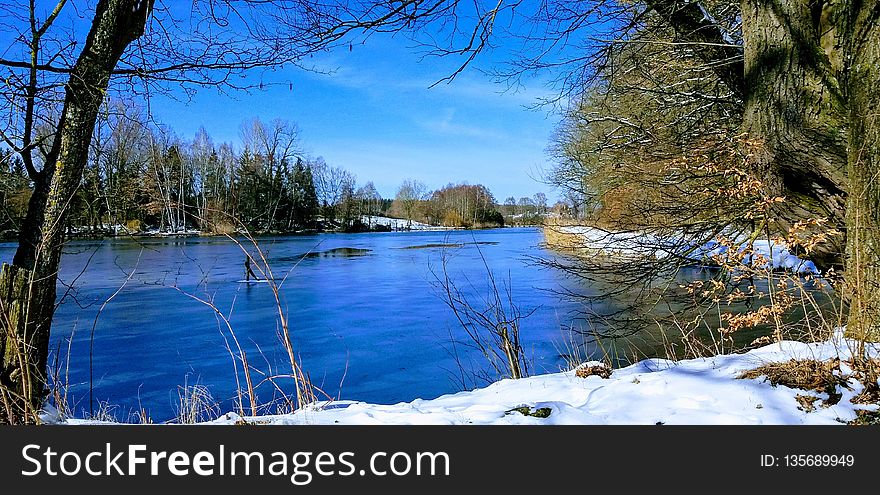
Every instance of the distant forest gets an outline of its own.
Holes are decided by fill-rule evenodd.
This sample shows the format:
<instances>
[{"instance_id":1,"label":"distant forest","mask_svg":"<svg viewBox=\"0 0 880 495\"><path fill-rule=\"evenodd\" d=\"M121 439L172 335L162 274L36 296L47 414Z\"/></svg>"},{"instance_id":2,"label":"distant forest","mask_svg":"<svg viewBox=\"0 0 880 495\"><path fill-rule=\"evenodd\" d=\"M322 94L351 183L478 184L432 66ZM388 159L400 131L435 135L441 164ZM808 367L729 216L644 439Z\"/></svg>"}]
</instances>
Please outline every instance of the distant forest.
<instances>
[{"instance_id":1,"label":"distant forest","mask_svg":"<svg viewBox=\"0 0 880 495\"><path fill-rule=\"evenodd\" d=\"M133 105L117 101L105 107L91 144L88 164L67 216L69 234L102 235L198 231L208 233L230 233L246 229L260 234L319 230L356 231L383 229L367 217L386 216L448 227L477 228L538 224L548 209L546 196L541 192L532 197L508 198L500 205L487 186L451 183L435 191L428 191L424 183L411 179L404 180L394 198L383 198L370 180L359 186L356 177L344 168L327 164L323 158L302 155L297 124L278 119L267 123L257 119L242 124L240 150L228 143L216 144L203 128L190 140L183 140L165 126L147 123L151 120ZM24 217L33 186L19 156L0 150L0 237L14 238Z\"/></svg>"}]
</instances>

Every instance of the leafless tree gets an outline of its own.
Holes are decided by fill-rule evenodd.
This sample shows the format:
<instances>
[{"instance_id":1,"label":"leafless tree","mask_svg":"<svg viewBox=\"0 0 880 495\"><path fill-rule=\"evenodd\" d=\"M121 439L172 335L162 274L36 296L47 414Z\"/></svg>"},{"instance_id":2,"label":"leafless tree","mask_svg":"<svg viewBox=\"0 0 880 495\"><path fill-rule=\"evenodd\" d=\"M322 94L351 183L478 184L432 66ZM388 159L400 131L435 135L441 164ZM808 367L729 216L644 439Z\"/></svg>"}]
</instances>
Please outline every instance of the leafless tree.
<instances>
[{"instance_id":1,"label":"leafless tree","mask_svg":"<svg viewBox=\"0 0 880 495\"><path fill-rule=\"evenodd\" d=\"M426 184L414 179L406 179L398 189L394 200L400 204L400 208L408 222L410 227L415 216L416 210L420 202L424 199L427 189Z\"/></svg>"},{"instance_id":2,"label":"leafless tree","mask_svg":"<svg viewBox=\"0 0 880 495\"><path fill-rule=\"evenodd\" d=\"M310 163L316 190L321 209L321 213L325 221L332 225L339 219L339 208L346 196L346 192L355 182L353 175L344 168L327 164L322 157L318 157L314 162Z\"/></svg>"}]
</instances>

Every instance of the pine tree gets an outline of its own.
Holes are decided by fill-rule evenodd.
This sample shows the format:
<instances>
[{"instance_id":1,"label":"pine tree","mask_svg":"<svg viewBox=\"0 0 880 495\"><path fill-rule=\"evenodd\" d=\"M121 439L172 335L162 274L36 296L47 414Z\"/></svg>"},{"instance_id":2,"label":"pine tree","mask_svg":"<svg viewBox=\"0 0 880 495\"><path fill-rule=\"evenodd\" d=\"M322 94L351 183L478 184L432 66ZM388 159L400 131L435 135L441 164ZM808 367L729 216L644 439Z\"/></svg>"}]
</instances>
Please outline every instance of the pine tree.
<instances>
[{"instance_id":1,"label":"pine tree","mask_svg":"<svg viewBox=\"0 0 880 495\"><path fill-rule=\"evenodd\" d=\"M306 166L300 158L297 158L293 171L292 200L293 222L295 227L300 228L309 228L313 226L318 213L319 206L312 172L310 167Z\"/></svg>"}]
</instances>

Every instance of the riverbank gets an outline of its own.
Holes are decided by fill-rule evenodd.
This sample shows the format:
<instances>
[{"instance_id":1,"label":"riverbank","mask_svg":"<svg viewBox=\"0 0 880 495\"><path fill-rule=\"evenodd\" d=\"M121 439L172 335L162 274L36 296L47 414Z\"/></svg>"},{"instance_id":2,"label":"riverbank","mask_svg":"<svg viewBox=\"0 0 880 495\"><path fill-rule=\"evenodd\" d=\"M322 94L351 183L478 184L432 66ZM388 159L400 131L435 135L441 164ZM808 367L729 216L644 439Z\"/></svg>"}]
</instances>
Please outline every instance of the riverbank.
<instances>
[{"instance_id":1,"label":"riverbank","mask_svg":"<svg viewBox=\"0 0 880 495\"><path fill-rule=\"evenodd\" d=\"M525 227L541 227L537 225L513 225L509 226L497 225L474 227L450 227L439 225L431 225L420 222L390 217L365 217L359 228L350 229L334 228L325 228L303 229L292 231L271 231L249 232L232 230L227 232L204 231L196 229L188 229L177 231L163 231L157 228L142 230L130 230L122 226L108 227L98 229L74 228L68 232L68 239L80 239L87 240L117 238L170 238L193 237L213 237L230 235L252 235L256 237L284 235L310 235L328 233L343 233L347 234L358 233L417 232L440 232L460 230L483 230L508 227L520 228ZM0 233L0 242L15 242L18 238L18 231L5 231Z\"/></svg>"},{"instance_id":2,"label":"riverbank","mask_svg":"<svg viewBox=\"0 0 880 495\"><path fill-rule=\"evenodd\" d=\"M431 225L415 221L388 217L364 217L359 228L350 229L334 228L325 228L303 229L292 231L276 231L250 232L255 236L280 235L310 235L322 233L357 233L402 232L417 231L424 232L433 231L472 230L461 227L449 227L437 225ZM204 231L196 229L187 229L176 231L163 231L157 228L153 228L142 230L132 230L120 225L96 229L88 228L73 228L68 233L68 238L75 239L134 238L208 237L223 236L228 234L246 235L248 232L231 230L227 232ZM12 242L18 239L18 231L5 231L0 234L0 242Z\"/></svg>"},{"instance_id":3,"label":"riverbank","mask_svg":"<svg viewBox=\"0 0 880 495\"><path fill-rule=\"evenodd\" d=\"M660 238L654 235L640 232L616 232L593 226L549 224L543 228L545 244L548 248L570 255L591 258L603 258L619 261L652 259L653 260L674 257L687 260L695 265L710 266L717 264L716 258L724 254L729 247L716 240L712 240L700 245L685 240L670 238ZM751 253L743 262L753 258L763 257L770 268L798 273L808 273L817 274L818 270L812 261L802 258L791 252L785 244L765 239L754 239L749 242L740 239L738 249L743 250L748 247Z\"/></svg>"},{"instance_id":4,"label":"riverbank","mask_svg":"<svg viewBox=\"0 0 880 495\"><path fill-rule=\"evenodd\" d=\"M284 415L243 417L229 412L206 424L257 424L278 425L301 424L483 424L487 425L550 424L641 424L646 425L683 424L726 425L837 425L877 420L878 404L863 403L867 394L851 365L851 351L856 343L844 339L841 331L828 341L816 343L786 341L758 348L744 354L723 355L675 362L662 359L648 359L627 367L614 370L603 379L599 363L587 363L574 370L494 383L486 387L432 399L393 404L381 404L353 401L321 402ZM834 385L817 387L807 381L798 383L797 366L809 366L828 371L825 376ZM880 355L880 347L869 345L868 354L876 358ZM63 420L64 424L86 424L91 422L79 420ZM60 422L49 414L43 417L48 422ZM788 375L773 370L792 370Z\"/></svg>"}]
</instances>

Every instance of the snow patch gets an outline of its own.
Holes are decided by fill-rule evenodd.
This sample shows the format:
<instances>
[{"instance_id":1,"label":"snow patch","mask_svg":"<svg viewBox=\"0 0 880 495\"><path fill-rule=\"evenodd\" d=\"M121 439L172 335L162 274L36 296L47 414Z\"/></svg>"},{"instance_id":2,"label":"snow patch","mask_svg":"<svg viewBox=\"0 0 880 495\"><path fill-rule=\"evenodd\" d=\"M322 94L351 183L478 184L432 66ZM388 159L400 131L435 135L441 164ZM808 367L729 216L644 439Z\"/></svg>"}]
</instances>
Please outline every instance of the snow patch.
<instances>
[{"instance_id":1,"label":"snow patch","mask_svg":"<svg viewBox=\"0 0 880 495\"><path fill-rule=\"evenodd\" d=\"M547 227L556 229L560 232L578 236L582 242L576 246L600 252L605 255L622 258L646 257L660 259L673 255L679 255L683 249L687 252L685 256L696 263L710 263L713 257L723 254L729 248L714 240L699 246L689 246L681 247L681 241L676 239L665 239L649 234L634 232L612 232L593 227L581 226L563 226L559 227ZM743 262L750 263L753 256L760 256L767 260L766 264L775 269L782 269L798 273L809 273L818 274L819 270L812 261L803 259L790 252L785 245L767 240L756 240L752 245L754 254L745 258ZM743 250L747 246L743 245L738 249Z\"/></svg>"},{"instance_id":2,"label":"snow patch","mask_svg":"<svg viewBox=\"0 0 880 495\"><path fill-rule=\"evenodd\" d=\"M409 230L416 231L436 231L455 230L450 227L435 226L415 221L411 222L405 219L401 219L376 216L363 216L362 221L365 225L374 226L384 226L389 228L393 231L405 231Z\"/></svg>"}]
</instances>

